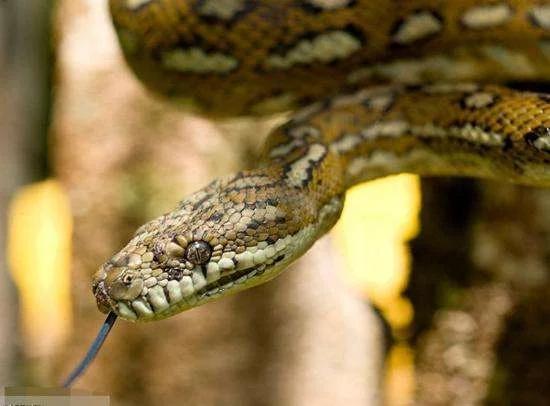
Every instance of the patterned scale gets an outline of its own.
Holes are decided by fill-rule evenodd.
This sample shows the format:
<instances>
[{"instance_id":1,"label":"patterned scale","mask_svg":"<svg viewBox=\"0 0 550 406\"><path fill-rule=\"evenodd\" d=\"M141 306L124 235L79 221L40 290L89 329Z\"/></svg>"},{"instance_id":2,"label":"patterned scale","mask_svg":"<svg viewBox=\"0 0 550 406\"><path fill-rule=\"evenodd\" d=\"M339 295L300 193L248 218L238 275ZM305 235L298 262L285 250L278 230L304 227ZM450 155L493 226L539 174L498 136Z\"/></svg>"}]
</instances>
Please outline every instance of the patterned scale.
<instances>
[{"instance_id":1,"label":"patterned scale","mask_svg":"<svg viewBox=\"0 0 550 406\"><path fill-rule=\"evenodd\" d=\"M544 81L550 77L550 3L530 0L491 1L369 0L110 0L114 23L127 61L140 79L153 91L213 116L224 116L295 111L289 120L269 136L257 169L240 172L215 181L186 199L173 211L142 226L127 245L94 274L93 289L100 309L130 320L156 320L268 281L280 273L334 225L340 215L346 190L356 183L401 172L425 175L474 176L537 186L550 186L550 95L514 91L495 84L513 81Z\"/></svg>"}]
</instances>

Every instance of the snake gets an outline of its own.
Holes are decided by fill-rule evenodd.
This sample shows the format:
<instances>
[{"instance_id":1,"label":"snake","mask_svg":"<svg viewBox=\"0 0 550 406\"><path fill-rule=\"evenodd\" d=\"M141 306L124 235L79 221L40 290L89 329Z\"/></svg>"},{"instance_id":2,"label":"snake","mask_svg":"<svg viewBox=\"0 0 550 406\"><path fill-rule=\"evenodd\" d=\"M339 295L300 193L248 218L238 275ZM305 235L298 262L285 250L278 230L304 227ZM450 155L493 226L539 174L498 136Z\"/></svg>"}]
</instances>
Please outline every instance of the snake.
<instances>
[{"instance_id":1,"label":"snake","mask_svg":"<svg viewBox=\"0 0 550 406\"><path fill-rule=\"evenodd\" d=\"M522 90L520 85L545 83L550 77L550 1L531 0L110 0L109 6L115 30L128 66L151 93L215 119L287 113L287 121L269 133L255 167L219 178L182 200L173 210L141 226L126 245L95 272L91 286L99 309L130 321L156 321L271 280L303 254L338 221L348 188L362 182L404 172L427 176L467 176L540 187L550 187L550 94Z\"/></svg>"}]
</instances>

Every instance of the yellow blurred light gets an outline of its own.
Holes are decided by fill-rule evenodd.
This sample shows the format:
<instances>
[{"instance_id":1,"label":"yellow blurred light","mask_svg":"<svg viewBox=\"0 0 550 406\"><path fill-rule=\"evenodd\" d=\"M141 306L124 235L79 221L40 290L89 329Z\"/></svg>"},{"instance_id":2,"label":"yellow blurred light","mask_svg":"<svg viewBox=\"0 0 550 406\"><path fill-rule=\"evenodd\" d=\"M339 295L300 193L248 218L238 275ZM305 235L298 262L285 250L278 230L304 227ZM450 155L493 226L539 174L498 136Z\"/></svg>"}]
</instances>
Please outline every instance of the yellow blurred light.
<instances>
[{"instance_id":1,"label":"yellow blurred light","mask_svg":"<svg viewBox=\"0 0 550 406\"><path fill-rule=\"evenodd\" d=\"M13 278L18 288L20 300L20 314L25 350L29 356L44 356L59 348L67 336L71 326L70 265L72 219L68 198L59 183L53 180L49 180L24 187L16 195L12 201L8 215L8 259Z\"/></svg>"},{"instance_id":2,"label":"yellow blurred light","mask_svg":"<svg viewBox=\"0 0 550 406\"><path fill-rule=\"evenodd\" d=\"M411 324L413 317L414 312L413 307L410 301L400 296L395 298L387 303L384 303L384 313L388 322L393 328L398 330L407 328Z\"/></svg>"},{"instance_id":3,"label":"yellow blurred light","mask_svg":"<svg viewBox=\"0 0 550 406\"><path fill-rule=\"evenodd\" d=\"M348 192L344 211L336 228L336 242L343 254L347 274L352 284L360 289L382 312L394 331L406 329L412 321L414 311L411 302L401 295L407 284L410 271L410 254L406 243L419 232L419 214L421 202L419 177L411 175L399 175L364 184L354 188ZM414 394L414 366L412 349L400 343L392 348L386 364L386 404L397 405L410 404Z\"/></svg>"},{"instance_id":4,"label":"yellow blurred light","mask_svg":"<svg viewBox=\"0 0 550 406\"><path fill-rule=\"evenodd\" d=\"M399 175L367 183L354 188L348 192L344 211L336 228L337 243L343 253L347 273L352 283L366 293L371 301L385 311L391 303L396 303L395 298L400 296L408 281L410 257L406 243L418 233L419 226L418 215L420 208L420 193L418 177L411 175ZM410 312L410 307L400 305L404 311Z\"/></svg>"},{"instance_id":5,"label":"yellow blurred light","mask_svg":"<svg viewBox=\"0 0 550 406\"><path fill-rule=\"evenodd\" d=\"M414 397L415 385L414 362L414 353L410 347L406 345L400 344L392 347L388 356L387 362L387 372L385 378L385 404L394 406L409 405Z\"/></svg>"}]
</instances>

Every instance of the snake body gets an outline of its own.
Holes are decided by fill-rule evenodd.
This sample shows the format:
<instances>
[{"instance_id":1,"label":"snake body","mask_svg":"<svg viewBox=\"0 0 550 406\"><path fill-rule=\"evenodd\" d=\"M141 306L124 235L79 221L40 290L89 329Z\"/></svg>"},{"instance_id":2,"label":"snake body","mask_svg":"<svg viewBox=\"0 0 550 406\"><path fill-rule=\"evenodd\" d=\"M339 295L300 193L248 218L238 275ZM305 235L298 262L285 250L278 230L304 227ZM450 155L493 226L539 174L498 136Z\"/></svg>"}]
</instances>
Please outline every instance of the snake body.
<instances>
[{"instance_id":1,"label":"snake body","mask_svg":"<svg viewBox=\"0 0 550 406\"><path fill-rule=\"evenodd\" d=\"M550 3L540 1L312 0L109 0L113 20L128 63L147 87L173 100L189 102L202 111L215 116L294 111L287 123L270 133L256 169L233 174L217 180L183 200L176 209L140 227L130 242L94 274L93 289L99 308L130 320L146 321L160 319L274 278L334 225L340 215L346 190L357 183L403 171L428 176L473 176L543 187L550 186L550 95L521 92L493 84L521 80L546 81L550 76Z\"/></svg>"}]
</instances>

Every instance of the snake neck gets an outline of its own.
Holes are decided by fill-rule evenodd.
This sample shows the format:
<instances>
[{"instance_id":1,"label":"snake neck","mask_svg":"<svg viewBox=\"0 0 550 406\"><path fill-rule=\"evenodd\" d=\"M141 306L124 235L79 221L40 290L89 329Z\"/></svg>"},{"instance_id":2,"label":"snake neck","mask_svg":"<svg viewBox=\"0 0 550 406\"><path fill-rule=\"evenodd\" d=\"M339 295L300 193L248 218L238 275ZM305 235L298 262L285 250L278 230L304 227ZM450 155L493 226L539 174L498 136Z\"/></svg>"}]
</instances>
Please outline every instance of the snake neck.
<instances>
[{"instance_id":1,"label":"snake neck","mask_svg":"<svg viewBox=\"0 0 550 406\"><path fill-rule=\"evenodd\" d=\"M439 84L419 87L393 86L370 88L343 95L314 104L296 113L288 123L271 134L267 143L264 161L277 163L283 167L282 172L287 185L307 189L308 194L325 201L358 183L368 180L404 172L428 176L462 176L486 178L538 186L550 186L550 132L549 128L550 99L545 95L515 91L496 86L483 86L466 83L453 84ZM520 114L518 106L528 110L530 114Z\"/></svg>"}]
</instances>

